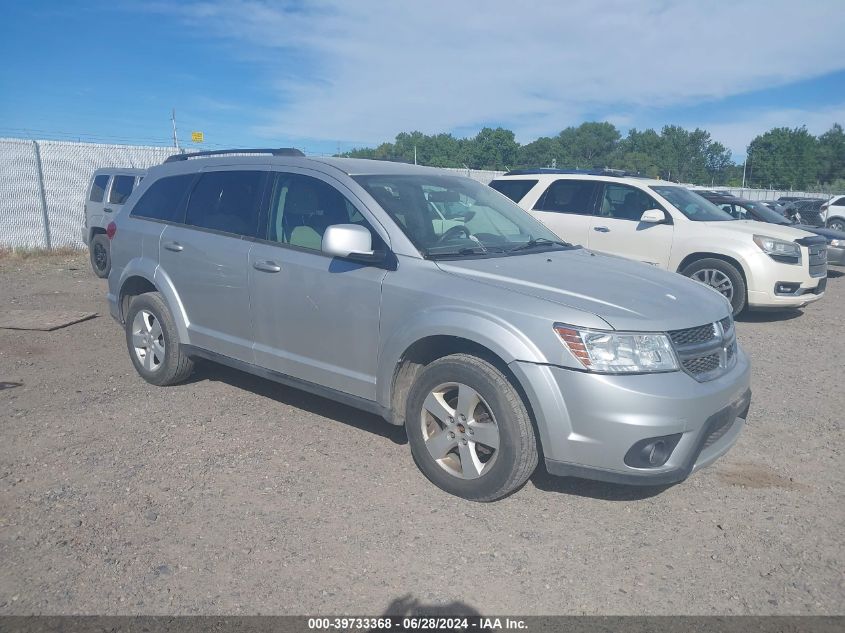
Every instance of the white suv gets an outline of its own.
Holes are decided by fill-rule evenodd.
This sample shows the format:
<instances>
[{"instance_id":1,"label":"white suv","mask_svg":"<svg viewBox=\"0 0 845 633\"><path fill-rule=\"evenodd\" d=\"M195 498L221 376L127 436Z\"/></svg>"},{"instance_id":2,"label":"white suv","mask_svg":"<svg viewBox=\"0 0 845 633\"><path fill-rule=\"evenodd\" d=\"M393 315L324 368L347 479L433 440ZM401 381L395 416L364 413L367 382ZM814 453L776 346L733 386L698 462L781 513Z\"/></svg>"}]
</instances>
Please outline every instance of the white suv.
<instances>
[{"instance_id":1,"label":"white suv","mask_svg":"<svg viewBox=\"0 0 845 633\"><path fill-rule=\"evenodd\" d=\"M670 182L625 175L607 170L584 172L542 169L512 171L492 181L490 185L526 209L564 240L583 245L594 251L619 255L677 272L714 287L730 301L735 315L744 309L787 308L801 307L822 297L826 283L826 244L824 238L797 229L736 219L685 187Z\"/></svg>"},{"instance_id":2,"label":"white suv","mask_svg":"<svg viewBox=\"0 0 845 633\"><path fill-rule=\"evenodd\" d=\"M821 207L821 213L827 227L833 229L841 231L845 231L845 195L839 195L832 198Z\"/></svg>"}]
</instances>

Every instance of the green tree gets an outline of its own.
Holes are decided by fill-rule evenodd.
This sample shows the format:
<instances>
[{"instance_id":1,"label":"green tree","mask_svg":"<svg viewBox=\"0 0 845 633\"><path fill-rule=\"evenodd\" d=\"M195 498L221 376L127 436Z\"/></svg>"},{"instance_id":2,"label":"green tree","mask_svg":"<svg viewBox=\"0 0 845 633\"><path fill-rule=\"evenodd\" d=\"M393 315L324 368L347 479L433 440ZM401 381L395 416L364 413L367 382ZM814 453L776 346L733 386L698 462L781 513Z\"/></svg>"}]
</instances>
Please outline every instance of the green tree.
<instances>
[{"instance_id":1,"label":"green tree","mask_svg":"<svg viewBox=\"0 0 845 633\"><path fill-rule=\"evenodd\" d=\"M784 127L776 128L754 138L748 147L747 157L747 180L751 185L766 188L793 189L804 189L819 181L818 142L803 126L792 129Z\"/></svg>"},{"instance_id":2,"label":"green tree","mask_svg":"<svg viewBox=\"0 0 845 633\"><path fill-rule=\"evenodd\" d=\"M586 122L577 127L569 127L560 132L558 138L562 151L562 160L567 167L582 168L604 167L608 166L621 135L613 124L606 122Z\"/></svg>"},{"instance_id":3,"label":"green tree","mask_svg":"<svg viewBox=\"0 0 845 633\"><path fill-rule=\"evenodd\" d=\"M522 167L559 167L563 165L562 154L562 150L558 138L545 137L541 137L519 148L517 164Z\"/></svg>"},{"instance_id":4,"label":"green tree","mask_svg":"<svg viewBox=\"0 0 845 633\"><path fill-rule=\"evenodd\" d=\"M818 138L818 181L829 184L845 177L845 133L842 126L837 123Z\"/></svg>"},{"instance_id":5,"label":"green tree","mask_svg":"<svg viewBox=\"0 0 845 633\"><path fill-rule=\"evenodd\" d=\"M468 157L468 166L474 169L484 169L501 170L511 168L517 164L519 148L513 132L500 127L493 129L485 126L477 135L469 146Z\"/></svg>"}]
</instances>

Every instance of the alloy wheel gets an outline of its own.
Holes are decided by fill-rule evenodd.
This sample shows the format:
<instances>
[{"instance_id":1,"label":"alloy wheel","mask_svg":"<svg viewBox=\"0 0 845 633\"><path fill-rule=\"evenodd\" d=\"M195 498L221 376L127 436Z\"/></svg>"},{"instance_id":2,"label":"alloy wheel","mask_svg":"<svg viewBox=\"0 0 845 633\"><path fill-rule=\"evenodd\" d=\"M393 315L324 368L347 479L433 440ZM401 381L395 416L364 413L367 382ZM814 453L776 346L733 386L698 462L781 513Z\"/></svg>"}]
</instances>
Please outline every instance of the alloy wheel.
<instances>
[{"instance_id":1,"label":"alloy wheel","mask_svg":"<svg viewBox=\"0 0 845 633\"><path fill-rule=\"evenodd\" d=\"M729 301L733 301L734 287L730 277L720 270L712 269L703 269L692 274L691 278L714 288L726 297Z\"/></svg>"},{"instance_id":2,"label":"alloy wheel","mask_svg":"<svg viewBox=\"0 0 845 633\"><path fill-rule=\"evenodd\" d=\"M94 261L96 266L99 271L104 271L106 267L107 263L107 253L105 248L99 243L94 243Z\"/></svg>"},{"instance_id":3,"label":"alloy wheel","mask_svg":"<svg viewBox=\"0 0 845 633\"><path fill-rule=\"evenodd\" d=\"M462 479L476 479L489 471L497 457L500 441L499 429L489 406L476 390L462 383L445 383L434 388L425 399L421 416L422 433L426 448L438 465L452 475Z\"/></svg>"},{"instance_id":4,"label":"alloy wheel","mask_svg":"<svg viewBox=\"0 0 845 633\"><path fill-rule=\"evenodd\" d=\"M143 367L148 371L155 371L160 368L165 359L165 342L161 325L155 315L150 310L141 310L134 316L132 327L132 344L137 358Z\"/></svg>"}]
</instances>

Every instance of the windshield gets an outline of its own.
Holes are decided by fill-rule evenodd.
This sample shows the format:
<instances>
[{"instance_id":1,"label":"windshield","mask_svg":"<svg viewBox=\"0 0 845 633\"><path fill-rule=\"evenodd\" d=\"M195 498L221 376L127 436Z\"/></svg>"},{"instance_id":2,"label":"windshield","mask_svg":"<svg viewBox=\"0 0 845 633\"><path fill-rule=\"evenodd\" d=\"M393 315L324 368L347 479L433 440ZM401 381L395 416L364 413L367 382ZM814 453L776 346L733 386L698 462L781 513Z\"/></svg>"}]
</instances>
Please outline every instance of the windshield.
<instances>
[{"instance_id":1,"label":"windshield","mask_svg":"<svg viewBox=\"0 0 845 633\"><path fill-rule=\"evenodd\" d=\"M743 201L741 205L753 211L751 212L760 217L762 221L770 223L781 224L792 224L792 222L784 216L776 211L773 210L761 202L751 201Z\"/></svg>"},{"instance_id":2,"label":"windshield","mask_svg":"<svg viewBox=\"0 0 845 633\"><path fill-rule=\"evenodd\" d=\"M433 175L382 175L358 176L354 178L379 203L425 257L497 256L565 248L569 247L543 225L507 198L488 187L466 177Z\"/></svg>"},{"instance_id":3,"label":"windshield","mask_svg":"<svg viewBox=\"0 0 845 633\"><path fill-rule=\"evenodd\" d=\"M732 216L701 196L690 190L679 186L653 186L649 187L668 201L689 219L695 221L730 221L735 220Z\"/></svg>"}]
</instances>

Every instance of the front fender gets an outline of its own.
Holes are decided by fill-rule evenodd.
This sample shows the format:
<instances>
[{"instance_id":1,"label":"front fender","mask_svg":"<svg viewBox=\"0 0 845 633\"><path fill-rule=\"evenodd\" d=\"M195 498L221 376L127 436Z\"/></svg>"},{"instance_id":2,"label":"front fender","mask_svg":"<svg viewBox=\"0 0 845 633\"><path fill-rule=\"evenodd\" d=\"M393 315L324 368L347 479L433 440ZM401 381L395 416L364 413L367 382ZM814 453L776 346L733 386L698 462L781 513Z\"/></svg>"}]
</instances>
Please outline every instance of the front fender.
<instances>
[{"instance_id":1,"label":"front fender","mask_svg":"<svg viewBox=\"0 0 845 633\"><path fill-rule=\"evenodd\" d=\"M432 336L451 336L464 339L486 348L505 362L521 361L547 363L548 359L531 340L511 324L487 312L471 308L454 306L432 308L416 313L411 319L392 329L392 334L385 340L380 353L377 374L377 402L388 409L391 403L393 380L396 368L409 348L418 341Z\"/></svg>"}]
</instances>

